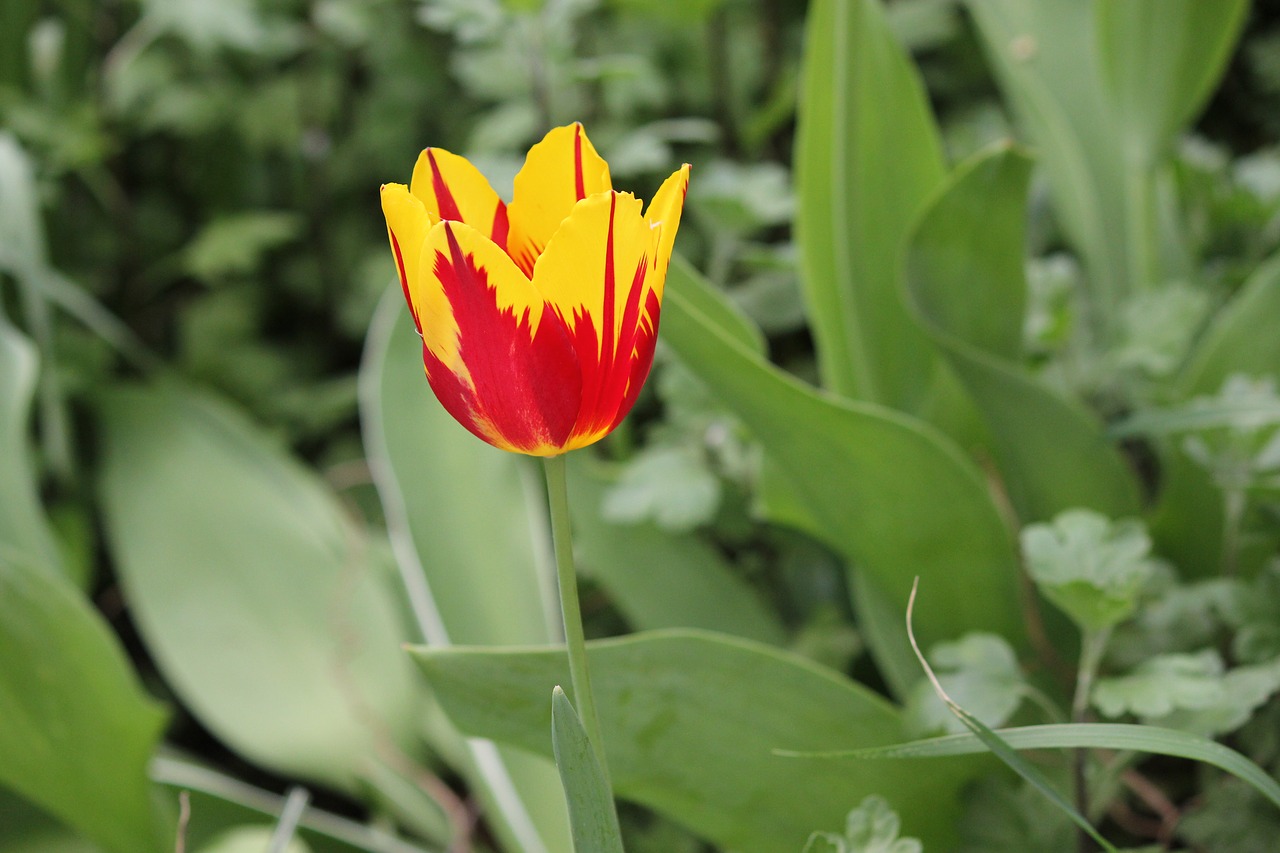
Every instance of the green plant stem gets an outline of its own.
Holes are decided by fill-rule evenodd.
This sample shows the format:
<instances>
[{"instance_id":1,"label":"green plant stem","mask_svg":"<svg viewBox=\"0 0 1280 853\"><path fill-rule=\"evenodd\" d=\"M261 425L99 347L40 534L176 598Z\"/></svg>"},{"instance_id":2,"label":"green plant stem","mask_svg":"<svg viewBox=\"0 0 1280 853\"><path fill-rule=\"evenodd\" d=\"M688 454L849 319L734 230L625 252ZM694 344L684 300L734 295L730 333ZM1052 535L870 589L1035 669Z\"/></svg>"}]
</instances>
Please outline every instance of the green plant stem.
<instances>
[{"instance_id":1,"label":"green plant stem","mask_svg":"<svg viewBox=\"0 0 1280 853\"><path fill-rule=\"evenodd\" d=\"M1072 702L1071 719L1073 723L1082 723L1086 721L1091 690L1111 633L1111 627L1096 630L1085 629L1082 636L1080 660L1075 691ZM1088 818L1089 802L1086 768L1088 751L1082 748L1076 750L1074 757L1073 776L1077 811ZM1077 836L1077 848L1080 853L1089 853L1093 848L1089 836L1081 831Z\"/></svg>"},{"instance_id":2,"label":"green plant stem","mask_svg":"<svg viewBox=\"0 0 1280 853\"><path fill-rule=\"evenodd\" d=\"M1221 572L1226 577L1235 577L1238 567L1240 537L1247 500L1244 489L1231 487L1224 490L1223 497L1223 509L1224 517L1222 542Z\"/></svg>"},{"instance_id":3,"label":"green plant stem","mask_svg":"<svg viewBox=\"0 0 1280 853\"><path fill-rule=\"evenodd\" d=\"M599 721L591 687L572 550L565 459L562 455L544 459L559 592L570 671L573 699L603 774L606 784L611 786Z\"/></svg>"}]
</instances>

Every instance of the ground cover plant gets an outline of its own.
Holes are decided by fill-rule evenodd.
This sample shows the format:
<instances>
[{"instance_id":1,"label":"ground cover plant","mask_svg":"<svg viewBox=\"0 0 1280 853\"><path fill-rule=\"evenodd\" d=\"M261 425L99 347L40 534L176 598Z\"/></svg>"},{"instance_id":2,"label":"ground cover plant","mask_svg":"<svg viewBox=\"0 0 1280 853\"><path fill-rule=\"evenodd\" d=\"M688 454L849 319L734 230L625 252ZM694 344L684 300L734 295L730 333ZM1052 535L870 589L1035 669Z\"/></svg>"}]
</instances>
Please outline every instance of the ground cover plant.
<instances>
[{"instance_id":1,"label":"ground cover plant","mask_svg":"<svg viewBox=\"0 0 1280 853\"><path fill-rule=\"evenodd\" d=\"M206 2L10 2L0 23L0 851L584 852L1170 850L1256 853L1280 836L1280 434L1280 19L1271 5L1240 0L489 0ZM660 308L654 365L638 395L602 414L588 446L495 440L479 420L464 428L435 400L388 236L378 187L407 182L423 147L462 154L508 202L526 152L552 129L589 135L616 187L656 201L640 224L660 229L683 163L693 166ZM665 250L659 230L644 257L650 286ZM574 446L545 470L526 454Z\"/></svg>"}]
</instances>

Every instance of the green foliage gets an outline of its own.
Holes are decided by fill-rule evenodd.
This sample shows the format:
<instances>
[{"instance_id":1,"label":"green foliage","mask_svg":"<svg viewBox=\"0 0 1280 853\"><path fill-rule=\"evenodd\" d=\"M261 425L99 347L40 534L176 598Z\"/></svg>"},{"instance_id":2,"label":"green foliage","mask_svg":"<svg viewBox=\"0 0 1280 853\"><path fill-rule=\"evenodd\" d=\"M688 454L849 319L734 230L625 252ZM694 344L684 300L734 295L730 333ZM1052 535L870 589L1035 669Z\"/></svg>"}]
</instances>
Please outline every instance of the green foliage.
<instances>
[{"instance_id":1,"label":"green foliage","mask_svg":"<svg viewBox=\"0 0 1280 853\"><path fill-rule=\"evenodd\" d=\"M365 0L8 4L0 37L0 849L34 853L170 849L179 791L191 791L186 850L265 849L285 800L272 791L316 786L293 847L323 853L558 853L609 807L574 747L573 709L550 695L563 673L540 471L473 439L433 402L376 205L378 184L406 179L417 151L434 144L469 156L505 195L526 149L551 125L584 120L619 186L646 198L678 162L694 166L652 377L625 425L569 462L571 510L588 636L628 635L594 645L622 818L596 842L635 851L788 850L874 850L1058 851L1072 847L1071 762L1021 749L1077 749L1095 830L1117 846L1257 851L1276 837L1280 745L1280 169L1280 50L1274 9L1244 0L661 0ZM946 692L973 715L966 728L925 685L904 631L903 605L919 576L918 630ZM1005 785L989 758L914 766L905 759L988 751L1036 784ZM1063 719L1070 706L1078 723L989 730L1027 717ZM1066 664L1078 639L1057 608L1085 629L1080 673ZM401 646L422 641L426 684ZM963 732L904 744L918 732Z\"/></svg>"},{"instance_id":2,"label":"green foliage","mask_svg":"<svg viewBox=\"0 0 1280 853\"><path fill-rule=\"evenodd\" d=\"M1013 649L1001 636L991 634L971 633L952 643L941 643L932 648L927 656L943 689L951 699L989 727L995 728L1005 723L1019 707L1023 699L1025 684ZM928 682L918 682L905 703L909 728L916 734L957 733L969 730L947 708Z\"/></svg>"},{"instance_id":3,"label":"green foliage","mask_svg":"<svg viewBox=\"0 0 1280 853\"><path fill-rule=\"evenodd\" d=\"M923 847L917 839L900 837L900 819L883 798L874 795L866 797L859 806L851 811L846 819L846 828L843 836L832 833L815 833L804 849L805 853L895 853L921 853Z\"/></svg>"},{"instance_id":4,"label":"green foliage","mask_svg":"<svg viewBox=\"0 0 1280 853\"><path fill-rule=\"evenodd\" d=\"M580 718L563 691L558 686L553 690L552 707L552 732L553 752L565 791L575 852L623 853L622 840L617 815L608 784Z\"/></svg>"},{"instance_id":5,"label":"green foliage","mask_svg":"<svg viewBox=\"0 0 1280 853\"><path fill-rule=\"evenodd\" d=\"M947 762L924 777L908 765L881 763L824 770L822 761L775 756L774 749L811 750L834 742L872 744L902 735L901 712L881 697L842 676L768 647L709 633L657 632L589 644L592 676L615 793L665 813L719 844L744 851L799 850L814 827L839 825L850 803L877 792L897 804L905 830L929 843L945 844L955 814L951 795L974 765ZM469 734L493 738L550 756L550 707L543 696L569 676L565 654L558 650L423 649L412 652L445 709Z\"/></svg>"},{"instance_id":6,"label":"green foliage","mask_svg":"<svg viewBox=\"0 0 1280 853\"><path fill-rule=\"evenodd\" d=\"M1069 510L1058 515L1052 523L1030 525L1022 530L1021 539L1029 573L1039 589L1085 631L1098 631L1112 627L1132 615L1138 603L1138 594L1156 569L1149 556L1151 541L1141 522L1134 519L1112 521L1091 510Z\"/></svg>"}]
</instances>

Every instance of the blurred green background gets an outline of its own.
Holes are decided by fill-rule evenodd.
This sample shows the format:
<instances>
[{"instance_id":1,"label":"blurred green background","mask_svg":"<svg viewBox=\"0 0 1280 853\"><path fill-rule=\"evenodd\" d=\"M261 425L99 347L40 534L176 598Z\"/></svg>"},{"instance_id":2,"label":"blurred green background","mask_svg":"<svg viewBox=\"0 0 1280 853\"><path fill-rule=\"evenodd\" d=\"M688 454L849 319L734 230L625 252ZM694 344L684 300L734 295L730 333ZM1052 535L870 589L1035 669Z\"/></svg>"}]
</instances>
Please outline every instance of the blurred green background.
<instances>
[{"instance_id":1,"label":"blurred green background","mask_svg":"<svg viewBox=\"0 0 1280 853\"><path fill-rule=\"evenodd\" d=\"M485 807L477 844L534 852L518 811L504 810L490 759L506 761L515 787L533 795L527 817L547 839L563 835L555 777L523 755L477 753L447 723L398 651L400 642L539 643L549 639L540 601L537 477L472 447L439 421L402 315L377 192L381 182L406 181L420 148L437 145L470 157L506 197L526 149L551 126L582 120L620 187L647 198L681 161L695 168L677 249L764 334L770 358L795 376L826 384L799 277L793 166L808 4L799 0L46 0L0 0L0 563L51 565L65 587L15 572L0 592L0 659L13 663L46 649L31 678L0 691L0 788L1 849L28 852L165 849L144 828L160 795L163 833L173 828L177 787L197 790L188 850L261 850L279 799L299 779L313 789L318 812L305 838L318 850L418 850L390 836L396 826L432 851ZM589 635L694 626L775 644L891 694L894 676L865 653L866 629L852 613L843 553L777 506L765 511L757 440L685 363L663 348L636 414L574 471ZM1107 307L1101 324L1079 305L1089 262L1038 171L1027 208L1026 365L1108 421L1171 402L1170 381L1209 317L1280 245L1280 1L1257 0L1203 113L1166 155L1159 192L1177 200L1183 277L1143 304ZM972 15L958 0L885 0L887 29L917 64L951 164L1020 133ZM712 849L668 818L627 805L628 850L673 853ZM1268 509L1252 519L1265 533L1241 559L1253 571L1273 552L1277 517ZM1211 808L1186 840L1222 832L1231 798L1207 787ZM430 596L402 593L398 571L417 558L431 580ZM1155 450L1136 441L1127 449L1149 492L1157 485ZM144 694L162 699L169 719L153 791L141 781L165 717ZM988 786L975 795L976 809L1035 810ZM1270 831L1276 818L1262 810L1238 850ZM74 748L51 736L42 755L46 727L84 735ZM1193 536L1180 526L1158 536L1166 548ZM1185 545L1216 560L1217 539ZM30 802L92 840L75 840ZM468 483L442 502L438 483Z\"/></svg>"}]
</instances>

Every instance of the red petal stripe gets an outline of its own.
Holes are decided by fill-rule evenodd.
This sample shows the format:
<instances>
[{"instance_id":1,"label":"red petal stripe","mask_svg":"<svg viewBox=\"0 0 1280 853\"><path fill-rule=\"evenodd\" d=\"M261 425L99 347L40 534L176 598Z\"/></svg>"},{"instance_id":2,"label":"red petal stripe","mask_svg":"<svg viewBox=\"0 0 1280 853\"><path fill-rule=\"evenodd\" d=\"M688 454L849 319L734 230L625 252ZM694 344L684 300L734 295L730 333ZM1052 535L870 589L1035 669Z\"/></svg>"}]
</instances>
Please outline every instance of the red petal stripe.
<instances>
[{"instance_id":1,"label":"red petal stripe","mask_svg":"<svg viewBox=\"0 0 1280 853\"><path fill-rule=\"evenodd\" d=\"M411 313L412 318L419 333L421 336L421 322L410 294L408 279L399 242L392 230L388 227L388 233L390 237L404 297Z\"/></svg>"},{"instance_id":2,"label":"red petal stripe","mask_svg":"<svg viewBox=\"0 0 1280 853\"><path fill-rule=\"evenodd\" d=\"M499 307L496 288L490 285L486 271L462 251L449 225L445 224L449 255L437 251L434 268L458 326L458 354L466 375L455 373L428 350L423 353L429 382L447 411L477 436L503 449L542 454L556 453L566 442L576 420L581 399L582 380L578 359L562 321L551 311L545 311L534 330L527 310L518 318L512 309Z\"/></svg>"}]
</instances>

